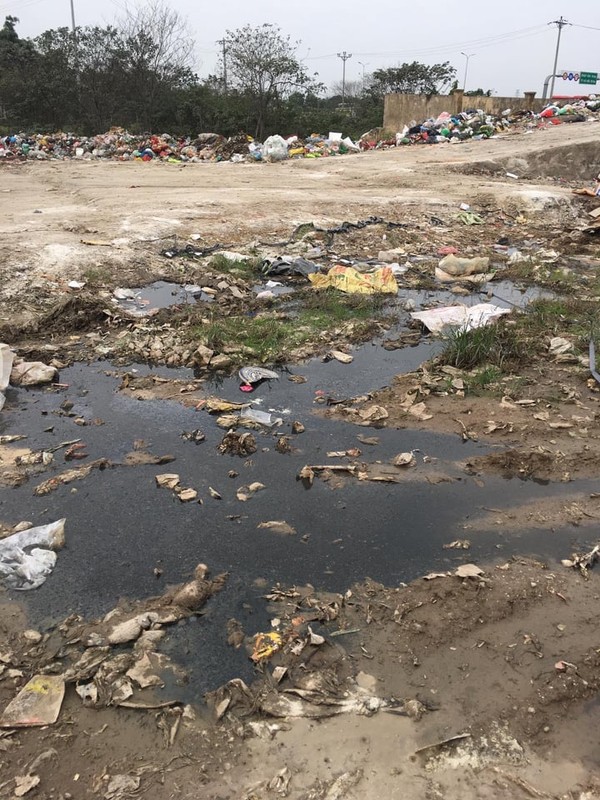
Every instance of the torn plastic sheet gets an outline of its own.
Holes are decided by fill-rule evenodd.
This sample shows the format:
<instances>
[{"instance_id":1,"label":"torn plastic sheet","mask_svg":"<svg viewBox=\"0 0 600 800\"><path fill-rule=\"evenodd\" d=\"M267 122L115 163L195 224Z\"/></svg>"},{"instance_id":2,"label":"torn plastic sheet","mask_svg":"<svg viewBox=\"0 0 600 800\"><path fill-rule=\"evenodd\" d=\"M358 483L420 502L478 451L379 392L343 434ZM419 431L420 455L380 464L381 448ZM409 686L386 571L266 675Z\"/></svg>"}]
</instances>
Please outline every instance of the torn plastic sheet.
<instances>
[{"instance_id":1,"label":"torn plastic sheet","mask_svg":"<svg viewBox=\"0 0 600 800\"><path fill-rule=\"evenodd\" d=\"M9 384L12 369L15 355L8 345L4 343L0 343L0 410L3 408L5 401L4 393Z\"/></svg>"},{"instance_id":2,"label":"torn plastic sheet","mask_svg":"<svg viewBox=\"0 0 600 800\"><path fill-rule=\"evenodd\" d=\"M595 344L593 340L594 339L590 339L589 348L589 362L590 372L593 378L600 384L600 374L596 370L596 361Z\"/></svg>"},{"instance_id":3,"label":"torn plastic sheet","mask_svg":"<svg viewBox=\"0 0 600 800\"><path fill-rule=\"evenodd\" d=\"M11 535L0 541L0 581L6 586L13 589L23 591L37 588L42 585L53 570L57 557L54 551L61 548L65 541L64 532L65 518L50 524L28 529Z\"/></svg>"},{"instance_id":4,"label":"torn plastic sheet","mask_svg":"<svg viewBox=\"0 0 600 800\"><path fill-rule=\"evenodd\" d=\"M510 309L503 308L489 303L481 303L469 307L461 305L440 307L411 313L412 318L421 321L430 332L437 333L441 332L446 328L456 328L467 331L482 327L497 321L502 315L510 313Z\"/></svg>"}]
</instances>

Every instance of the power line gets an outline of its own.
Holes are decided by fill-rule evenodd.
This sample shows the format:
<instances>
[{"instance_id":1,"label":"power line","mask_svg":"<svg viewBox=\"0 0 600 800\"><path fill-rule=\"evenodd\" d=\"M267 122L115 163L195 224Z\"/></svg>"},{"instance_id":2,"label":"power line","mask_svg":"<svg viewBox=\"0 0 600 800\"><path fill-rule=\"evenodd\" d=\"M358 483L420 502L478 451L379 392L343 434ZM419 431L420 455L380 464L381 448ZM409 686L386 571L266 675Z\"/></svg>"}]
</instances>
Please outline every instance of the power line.
<instances>
[{"instance_id":1,"label":"power line","mask_svg":"<svg viewBox=\"0 0 600 800\"><path fill-rule=\"evenodd\" d=\"M484 48L501 44L508 40L512 41L538 35L547 31L547 26L541 25L510 32L506 32L493 37L488 37L476 40L471 40L467 42L451 43L428 48L397 51L359 52L355 54L361 57L386 57L420 55L420 56L433 55L444 53L456 52L460 49ZM309 60L322 60L336 57L336 52L317 56L311 56Z\"/></svg>"},{"instance_id":2,"label":"power line","mask_svg":"<svg viewBox=\"0 0 600 800\"><path fill-rule=\"evenodd\" d=\"M596 31L600 31L600 28L591 26L584 25L573 23L570 24L574 27L590 30Z\"/></svg>"}]
</instances>

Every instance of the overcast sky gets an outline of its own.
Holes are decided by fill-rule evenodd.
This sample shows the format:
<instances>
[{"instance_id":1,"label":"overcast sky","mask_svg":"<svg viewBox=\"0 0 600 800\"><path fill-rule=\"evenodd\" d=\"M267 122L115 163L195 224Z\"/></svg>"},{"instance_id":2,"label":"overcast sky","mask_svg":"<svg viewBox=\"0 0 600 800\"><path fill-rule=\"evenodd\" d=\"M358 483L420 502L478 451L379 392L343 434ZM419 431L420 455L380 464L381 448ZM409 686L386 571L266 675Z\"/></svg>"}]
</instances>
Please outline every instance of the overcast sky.
<instances>
[{"instance_id":1,"label":"overcast sky","mask_svg":"<svg viewBox=\"0 0 600 800\"><path fill-rule=\"evenodd\" d=\"M563 15L574 25L564 28L558 70L600 72L600 0L432 0L401 3L396 0L338 0L334 2L265 2L261 0L229 0L225 3L190 0L170 0L170 5L187 19L196 44L196 71L202 77L214 71L218 56L216 42L225 30L268 22L277 24L295 40L299 40L298 57L328 85L341 80L342 63L335 53L345 51L353 55L347 62L347 80L356 80L375 69L414 60L430 63L449 61L457 68L461 87L464 79L466 59L462 52L470 55L467 89L482 87L505 97L535 89L540 97L545 77L552 72L557 29L547 24ZM20 36L34 36L49 28L70 25L70 0L0 0L0 15L13 14L21 20L18 29ZM127 0L74 0L77 25L107 24L123 13ZM593 92L594 88L556 79L555 94L573 94ZM595 88L600 93L600 82Z\"/></svg>"}]
</instances>

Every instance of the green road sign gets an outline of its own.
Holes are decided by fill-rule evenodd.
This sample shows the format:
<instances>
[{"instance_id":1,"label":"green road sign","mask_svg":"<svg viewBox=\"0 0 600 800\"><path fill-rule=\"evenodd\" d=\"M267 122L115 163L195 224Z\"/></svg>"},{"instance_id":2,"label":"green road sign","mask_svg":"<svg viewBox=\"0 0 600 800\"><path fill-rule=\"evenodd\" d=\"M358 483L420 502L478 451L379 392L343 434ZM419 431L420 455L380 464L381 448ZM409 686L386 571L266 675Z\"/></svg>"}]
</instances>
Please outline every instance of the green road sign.
<instances>
[{"instance_id":1,"label":"green road sign","mask_svg":"<svg viewBox=\"0 0 600 800\"><path fill-rule=\"evenodd\" d=\"M595 85L598 81L598 73L592 72L581 72L580 74L579 81L580 85Z\"/></svg>"}]
</instances>

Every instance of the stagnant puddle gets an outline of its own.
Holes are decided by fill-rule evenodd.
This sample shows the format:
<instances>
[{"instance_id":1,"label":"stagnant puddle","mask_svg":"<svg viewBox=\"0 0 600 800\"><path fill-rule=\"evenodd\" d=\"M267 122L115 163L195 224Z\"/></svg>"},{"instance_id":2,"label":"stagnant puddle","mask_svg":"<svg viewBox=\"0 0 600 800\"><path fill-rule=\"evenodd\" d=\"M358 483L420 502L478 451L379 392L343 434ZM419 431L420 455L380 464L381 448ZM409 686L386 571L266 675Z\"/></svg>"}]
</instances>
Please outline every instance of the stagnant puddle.
<instances>
[{"instance_id":1,"label":"stagnant puddle","mask_svg":"<svg viewBox=\"0 0 600 800\"><path fill-rule=\"evenodd\" d=\"M150 316L159 310L177 305L194 304L199 300L210 302L214 299L197 285L187 284L183 285L165 281L157 281L144 287L129 289L116 289L113 294L113 302L131 315L143 317Z\"/></svg>"},{"instance_id":2,"label":"stagnant puddle","mask_svg":"<svg viewBox=\"0 0 600 800\"><path fill-rule=\"evenodd\" d=\"M257 433L258 451L249 459L219 454L217 447L224 433L209 414L170 400L135 400L118 391L120 381L107 362L73 366L61 372L62 390L10 390L0 424L0 433L27 434L26 446L36 450L80 437L87 444L88 460L104 457L118 463L142 439L154 455L172 454L176 460L165 466L110 467L40 498L33 495L35 484L74 463L63 464L60 451L51 470L19 487L0 493L0 519L14 523L26 518L39 525L66 516L66 547L60 552L54 573L40 589L18 595L28 608L33 624L45 630L73 612L93 617L112 609L121 596L138 598L162 593L166 585L188 580L197 562L206 562L213 572L229 571L228 588L209 603L204 616L181 622L168 636L164 646L189 672L189 686L178 688L182 699L195 698L232 676L250 677L253 671L245 653L226 646L226 620L236 616L249 634L269 627L261 595L274 584L312 584L322 590L343 591L366 576L393 585L465 560L465 554L441 546L464 535L463 525L487 508L507 508L531 499L555 497L588 488L588 483L543 485L532 482L486 478L483 486L464 473L459 462L490 450L489 445L413 430L363 428L317 415L319 393L346 398L386 384L394 374L414 368L430 354L431 343L391 352L373 344L356 349L353 365L316 361L292 370L308 379L304 384L290 382L285 374L244 397L234 377L206 387L210 392L233 401L251 399L259 410L276 412L285 422L275 433ZM363 461L387 461L402 451L415 450L420 463L424 456L451 480L439 483L411 480L398 484L349 481L335 491L318 479L309 490L295 476L305 464L331 463L326 452L361 447ZM578 541L586 541L586 533L571 529L561 532L467 532L472 544L467 560L480 561L530 552L550 559L564 557ZM153 476L162 472L179 472L182 485L196 487L205 504L182 504L171 492L157 487ZM305 433L290 437L295 450L287 455L275 451L276 436L289 433L294 419L305 424ZM80 427L70 418L56 413L65 399L73 403L72 412L87 419L102 419L105 424ZM268 520L284 520L296 529L296 536L282 536L256 527ZM243 504L236 497L236 489L257 480L267 487ZM181 438L182 431L203 429L206 440L197 445ZM160 371L163 376L192 378L190 370ZM380 438L375 447L359 443L358 434ZM210 498L209 485L221 493L222 501ZM230 469L240 473L234 480L228 476ZM138 375L151 371L139 366Z\"/></svg>"}]
</instances>

